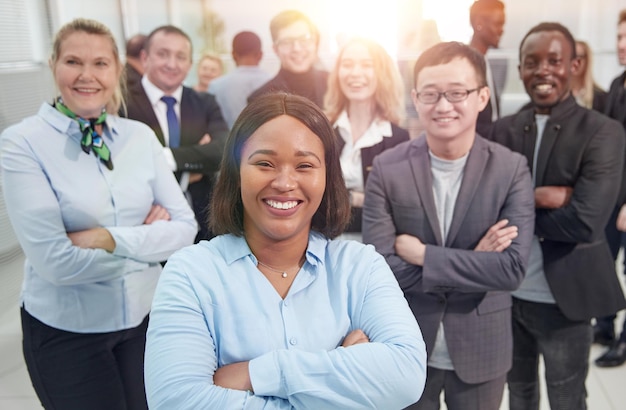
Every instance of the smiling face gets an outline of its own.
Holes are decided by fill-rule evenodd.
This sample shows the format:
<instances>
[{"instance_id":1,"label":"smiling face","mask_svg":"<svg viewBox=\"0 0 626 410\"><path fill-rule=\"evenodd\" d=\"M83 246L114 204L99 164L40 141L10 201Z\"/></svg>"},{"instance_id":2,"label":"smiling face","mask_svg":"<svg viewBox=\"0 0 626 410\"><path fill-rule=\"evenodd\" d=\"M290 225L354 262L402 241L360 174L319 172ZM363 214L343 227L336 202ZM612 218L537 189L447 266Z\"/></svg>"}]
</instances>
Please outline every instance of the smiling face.
<instances>
[{"instance_id":1,"label":"smiling face","mask_svg":"<svg viewBox=\"0 0 626 410\"><path fill-rule=\"evenodd\" d=\"M171 33L163 31L159 31L153 35L147 50L142 51L142 62L149 80L166 94L170 94L176 90L182 84L188 73L192 65L191 54L191 45L186 37L177 33Z\"/></svg>"},{"instance_id":2,"label":"smiling face","mask_svg":"<svg viewBox=\"0 0 626 410\"><path fill-rule=\"evenodd\" d=\"M541 31L530 34L525 40L520 49L520 61L519 72L527 93L530 97L537 112L541 114L549 114L552 108L570 95L570 83L571 77L576 71L578 64L578 60L572 58L574 51L564 35L558 31Z\"/></svg>"},{"instance_id":3,"label":"smiling face","mask_svg":"<svg viewBox=\"0 0 626 410\"><path fill-rule=\"evenodd\" d=\"M241 194L244 212L243 223L247 241L272 242L279 242L292 239L308 240L312 219L322 200L326 186L326 172L324 146L320 138L299 121L289 115L281 115L267 122L257 129L243 145L241 156L240 172Z\"/></svg>"},{"instance_id":4,"label":"smiling face","mask_svg":"<svg viewBox=\"0 0 626 410\"><path fill-rule=\"evenodd\" d=\"M56 61L51 64L55 81L65 105L79 117L88 118L98 117L106 105L111 99L118 85L121 68L115 57L110 39L104 36L78 31L67 36L62 42Z\"/></svg>"},{"instance_id":5,"label":"smiling face","mask_svg":"<svg viewBox=\"0 0 626 410\"><path fill-rule=\"evenodd\" d=\"M356 42L347 46L342 52L338 66L338 78L340 87L342 92L350 102L365 101L373 99L377 86L377 77L374 65L374 61L367 47L363 44Z\"/></svg>"},{"instance_id":6,"label":"smiling face","mask_svg":"<svg viewBox=\"0 0 626 410\"><path fill-rule=\"evenodd\" d=\"M483 110L489 99L489 91L487 87L482 87L470 93L465 100L459 102L451 103L442 95L435 104L422 103L417 97L417 93L430 92L442 93L452 90L473 90L479 87L478 77L474 68L466 58L454 58L449 63L423 67L416 78L416 89L412 91L412 98L421 123L425 127L426 137L431 148L438 144L445 144L455 141L465 141L466 145L473 141L478 113Z\"/></svg>"},{"instance_id":7,"label":"smiling face","mask_svg":"<svg viewBox=\"0 0 626 410\"><path fill-rule=\"evenodd\" d=\"M276 38L273 48L281 62L281 67L286 70L295 73L303 73L309 71L313 66L317 58L317 40L305 21L300 20L280 30Z\"/></svg>"}]
</instances>

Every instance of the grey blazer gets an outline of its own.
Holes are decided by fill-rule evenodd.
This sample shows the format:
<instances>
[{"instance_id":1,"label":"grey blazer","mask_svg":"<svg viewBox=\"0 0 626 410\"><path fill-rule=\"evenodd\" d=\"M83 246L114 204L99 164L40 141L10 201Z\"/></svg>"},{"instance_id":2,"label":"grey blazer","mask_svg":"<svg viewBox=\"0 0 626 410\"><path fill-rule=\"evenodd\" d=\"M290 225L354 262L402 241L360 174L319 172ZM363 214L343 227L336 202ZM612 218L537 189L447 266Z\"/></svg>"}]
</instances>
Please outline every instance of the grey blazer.
<instances>
[{"instance_id":1,"label":"grey blazer","mask_svg":"<svg viewBox=\"0 0 626 410\"><path fill-rule=\"evenodd\" d=\"M373 244L391 266L421 327L430 356L439 324L443 320L449 352L457 374L465 383L478 383L493 379L507 372L512 365L511 299L510 292L518 287L523 279L529 254L534 222L534 195L526 158L477 135L467 161L446 243L442 241L433 195L430 162L426 140L423 136L386 151L376 157L366 185L363 224L364 242ZM510 247L501 253L472 251L493 223L505 218L520 230ZM394 241L398 234L414 235L427 245L424 267L409 264L395 254Z\"/></svg>"}]
</instances>

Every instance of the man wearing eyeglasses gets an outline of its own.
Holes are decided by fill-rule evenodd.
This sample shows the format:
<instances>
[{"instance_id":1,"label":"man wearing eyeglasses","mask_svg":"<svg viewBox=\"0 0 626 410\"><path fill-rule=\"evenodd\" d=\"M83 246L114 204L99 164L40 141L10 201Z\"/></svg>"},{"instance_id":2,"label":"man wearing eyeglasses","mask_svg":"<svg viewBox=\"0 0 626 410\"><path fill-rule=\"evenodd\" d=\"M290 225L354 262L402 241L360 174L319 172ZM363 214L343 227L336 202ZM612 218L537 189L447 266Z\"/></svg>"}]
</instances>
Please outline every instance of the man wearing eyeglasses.
<instances>
[{"instance_id":1,"label":"man wearing eyeglasses","mask_svg":"<svg viewBox=\"0 0 626 410\"><path fill-rule=\"evenodd\" d=\"M297 10L286 10L275 16L270 23L270 30L273 43L273 49L281 62L281 66L277 75L254 92L248 98L248 103L259 96L269 92L284 91L299 95L308 98L319 106L323 108L323 100L327 85L328 72L314 68L318 58L319 33L316 27L307 16Z\"/></svg>"},{"instance_id":2,"label":"man wearing eyeglasses","mask_svg":"<svg viewBox=\"0 0 626 410\"><path fill-rule=\"evenodd\" d=\"M411 409L440 409L440 392L444 392L448 410L499 410L507 373L511 366L512 346L510 291L516 289L523 279L533 231L534 205L530 175L525 157L478 136L475 131L478 114L490 100L485 78L485 60L481 54L461 42L438 43L421 54L415 65L412 98L425 130L421 136L382 153L374 159L373 168L366 184L363 223L364 242L373 244L386 259L397 278L422 330L428 353L427 381L423 396Z\"/></svg>"}]
</instances>

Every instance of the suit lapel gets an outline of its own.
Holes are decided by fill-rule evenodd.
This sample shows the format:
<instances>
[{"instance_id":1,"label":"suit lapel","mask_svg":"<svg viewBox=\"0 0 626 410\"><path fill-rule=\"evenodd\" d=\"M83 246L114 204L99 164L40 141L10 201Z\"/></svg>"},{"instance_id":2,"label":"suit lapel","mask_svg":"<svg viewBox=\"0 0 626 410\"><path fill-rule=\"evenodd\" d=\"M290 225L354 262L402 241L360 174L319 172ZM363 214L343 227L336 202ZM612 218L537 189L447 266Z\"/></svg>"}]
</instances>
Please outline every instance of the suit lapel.
<instances>
[{"instance_id":1,"label":"suit lapel","mask_svg":"<svg viewBox=\"0 0 626 410\"><path fill-rule=\"evenodd\" d=\"M137 110L137 115L132 118L145 123L154 131L158 139L163 146L165 146L165 142L163 132L161 128L151 103L146 94L143 87L140 82L133 90L133 94L136 100L133 108Z\"/></svg>"},{"instance_id":2,"label":"suit lapel","mask_svg":"<svg viewBox=\"0 0 626 410\"><path fill-rule=\"evenodd\" d=\"M432 175L429 156L425 136L421 135L417 143L411 144L410 148L413 152L409 155L413 175L421 202L428 221L434 234L437 246L443 246L443 241L441 235L440 222L438 220L432 187Z\"/></svg>"},{"instance_id":3,"label":"suit lapel","mask_svg":"<svg viewBox=\"0 0 626 410\"><path fill-rule=\"evenodd\" d=\"M537 162L536 160L535 183L537 187L542 185L547 165L552 151L558 137L561 126L560 124L554 123L548 120L541 139L541 144L539 148Z\"/></svg>"},{"instance_id":4,"label":"suit lapel","mask_svg":"<svg viewBox=\"0 0 626 410\"><path fill-rule=\"evenodd\" d=\"M485 141L481 138L477 136L473 146L469 153L463 173L463 177L455 205L454 212L446 240L446 246L450 246L453 242L460 229L481 180L489 155L488 147Z\"/></svg>"}]
</instances>

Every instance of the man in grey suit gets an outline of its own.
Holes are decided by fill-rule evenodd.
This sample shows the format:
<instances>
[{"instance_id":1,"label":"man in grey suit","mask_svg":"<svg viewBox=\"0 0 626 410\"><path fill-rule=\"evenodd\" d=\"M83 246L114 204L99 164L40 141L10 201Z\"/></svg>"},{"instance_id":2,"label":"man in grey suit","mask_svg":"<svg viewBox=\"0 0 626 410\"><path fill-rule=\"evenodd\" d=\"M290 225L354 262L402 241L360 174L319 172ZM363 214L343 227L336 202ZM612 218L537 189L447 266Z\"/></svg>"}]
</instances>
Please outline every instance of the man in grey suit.
<instances>
[{"instance_id":1,"label":"man in grey suit","mask_svg":"<svg viewBox=\"0 0 626 410\"><path fill-rule=\"evenodd\" d=\"M415 64L413 102L425 129L425 134L376 156L366 187L363 222L364 242L373 244L391 266L420 325L427 345L428 357L427 383L422 398L410 409L439 409L440 392L445 390L445 401L449 410L496 410L500 407L507 373L512 362L511 306L510 292L518 287L523 278L529 252L534 220L533 194L526 158L477 135L475 129L478 114L490 100L485 78L485 61L482 55L462 43L439 43L423 53Z\"/></svg>"}]
</instances>

